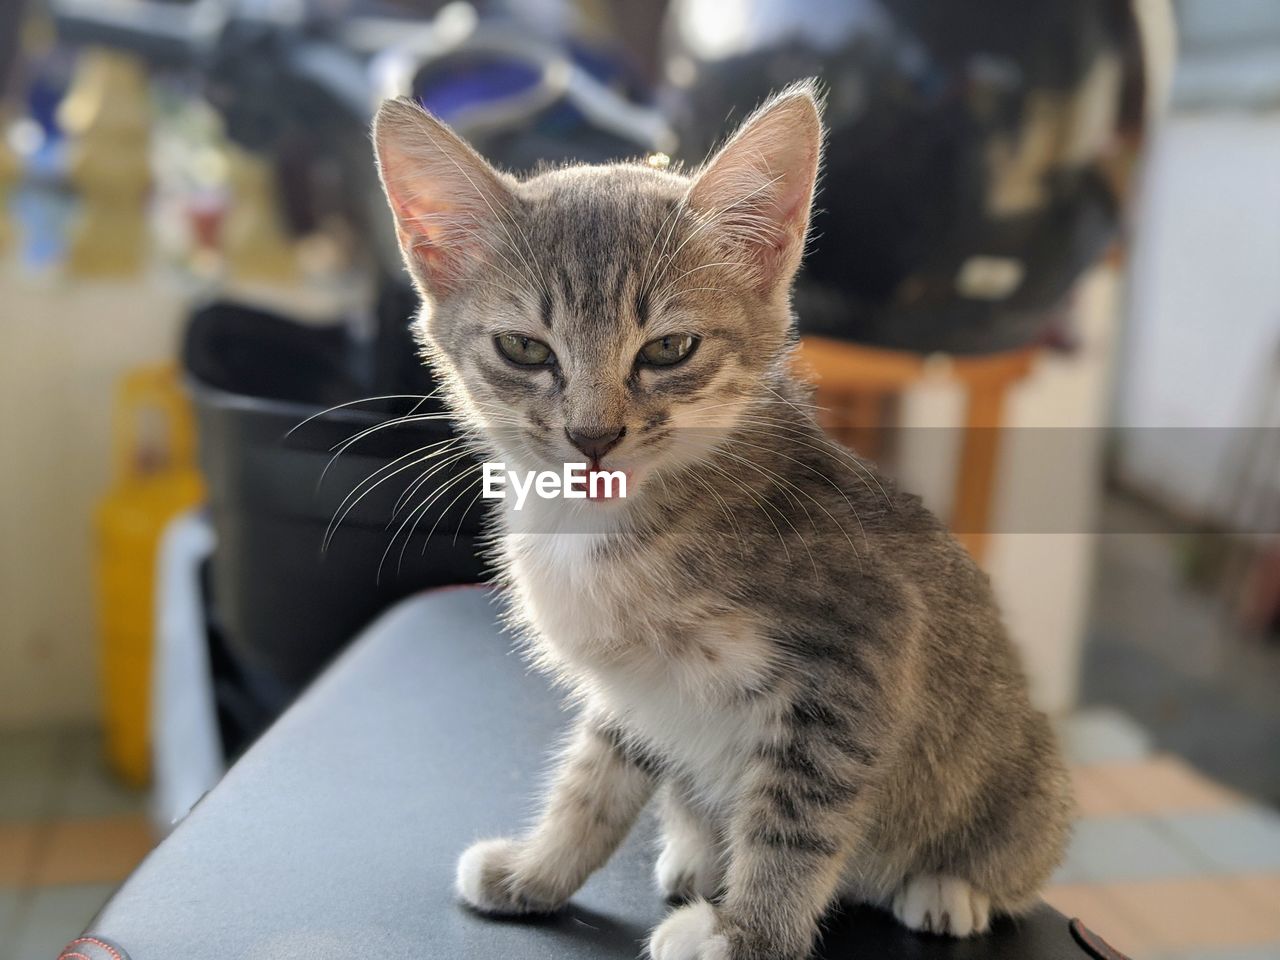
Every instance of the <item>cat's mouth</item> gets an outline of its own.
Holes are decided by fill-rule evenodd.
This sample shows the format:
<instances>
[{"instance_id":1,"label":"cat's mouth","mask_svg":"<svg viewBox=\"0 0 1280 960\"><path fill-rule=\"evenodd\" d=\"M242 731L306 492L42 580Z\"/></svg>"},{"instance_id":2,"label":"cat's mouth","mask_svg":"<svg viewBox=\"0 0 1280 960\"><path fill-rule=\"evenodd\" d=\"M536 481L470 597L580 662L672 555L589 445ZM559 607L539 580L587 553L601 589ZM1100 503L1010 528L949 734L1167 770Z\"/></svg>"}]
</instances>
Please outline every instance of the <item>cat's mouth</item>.
<instances>
[{"instance_id":1,"label":"cat's mouth","mask_svg":"<svg viewBox=\"0 0 1280 960\"><path fill-rule=\"evenodd\" d=\"M570 485L570 489L586 495L586 499L593 502L610 502L623 500L630 494L634 471L615 467L605 467L598 458L588 462L586 472L578 475L578 479Z\"/></svg>"}]
</instances>

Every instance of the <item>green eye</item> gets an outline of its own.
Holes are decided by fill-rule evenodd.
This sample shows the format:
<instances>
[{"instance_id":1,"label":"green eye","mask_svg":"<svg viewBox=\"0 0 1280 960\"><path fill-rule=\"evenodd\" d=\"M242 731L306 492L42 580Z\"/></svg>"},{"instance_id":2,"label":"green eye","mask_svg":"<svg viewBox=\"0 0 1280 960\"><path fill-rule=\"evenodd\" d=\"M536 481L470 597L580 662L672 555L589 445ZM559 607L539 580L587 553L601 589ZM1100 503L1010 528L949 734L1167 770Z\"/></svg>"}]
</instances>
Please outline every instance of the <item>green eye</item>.
<instances>
[{"instance_id":1,"label":"green eye","mask_svg":"<svg viewBox=\"0 0 1280 960\"><path fill-rule=\"evenodd\" d=\"M546 365L554 362L554 354L546 343L517 334L502 334L495 338L496 346L505 357L514 363L527 366Z\"/></svg>"},{"instance_id":2,"label":"green eye","mask_svg":"<svg viewBox=\"0 0 1280 960\"><path fill-rule=\"evenodd\" d=\"M641 363L654 366L670 366L680 363L690 355L699 341L695 336L683 334L672 334L652 340L643 346L638 358Z\"/></svg>"}]
</instances>

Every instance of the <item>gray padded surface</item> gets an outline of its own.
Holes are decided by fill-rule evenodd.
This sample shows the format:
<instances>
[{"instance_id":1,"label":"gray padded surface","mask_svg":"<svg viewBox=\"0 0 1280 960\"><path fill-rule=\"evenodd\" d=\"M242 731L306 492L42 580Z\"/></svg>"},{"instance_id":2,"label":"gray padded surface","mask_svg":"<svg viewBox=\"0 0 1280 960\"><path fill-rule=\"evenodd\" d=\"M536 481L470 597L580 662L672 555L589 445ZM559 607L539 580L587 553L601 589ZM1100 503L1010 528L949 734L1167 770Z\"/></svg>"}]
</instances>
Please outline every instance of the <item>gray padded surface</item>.
<instances>
[{"instance_id":1,"label":"gray padded surface","mask_svg":"<svg viewBox=\"0 0 1280 960\"><path fill-rule=\"evenodd\" d=\"M471 839L519 830L534 809L542 767L567 719L544 679L530 671L495 626L493 598L486 590L462 588L428 594L404 602L380 620L278 722L132 875L88 931L119 946L134 960L413 958L417 960L550 960L554 958L634 958L666 908L651 884L653 822L647 814L624 848L555 918L517 923L486 920L458 906L451 889L455 858ZM1005 923L983 940L964 942L910 935L876 910L845 911L828 924L823 957L1004 958L1060 960L1082 957L1061 916L1046 908L1016 925Z\"/></svg>"}]
</instances>

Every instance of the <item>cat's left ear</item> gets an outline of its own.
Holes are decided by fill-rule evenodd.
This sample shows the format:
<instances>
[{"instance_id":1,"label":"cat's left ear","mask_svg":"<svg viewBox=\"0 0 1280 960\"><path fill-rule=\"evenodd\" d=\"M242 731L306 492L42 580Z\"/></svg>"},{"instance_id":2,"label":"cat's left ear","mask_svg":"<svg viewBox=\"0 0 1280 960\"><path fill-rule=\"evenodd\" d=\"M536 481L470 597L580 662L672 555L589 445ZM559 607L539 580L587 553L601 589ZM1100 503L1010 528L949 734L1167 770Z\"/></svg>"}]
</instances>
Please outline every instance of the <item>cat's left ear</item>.
<instances>
[{"instance_id":1,"label":"cat's left ear","mask_svg":"<svg viewBox=\"0 0 1280 960\"><path fill-rule=\"evenodd\" d=\"M823 133L816 85L810 80L789 87L759 108L697 176L687 198L690 207L715 222L712 228L736 258L740 258L753 285L764 295L790 283L802 257L822 151Z\"/></svg>"},{"instance_id":2,"label":"cat's left ear","mask_svg":"<svg viewBox=\"0 0 1280 960\"><path fill-rule=\"evenodd\" d=\"M440 299L459 287L463 278L500 245L515 200L510 179L497 171L450 128L409 99L384 101L374 121L373 135L382 183L392 210L406 264L424 296Z\"/></svg>"}]
</instances>

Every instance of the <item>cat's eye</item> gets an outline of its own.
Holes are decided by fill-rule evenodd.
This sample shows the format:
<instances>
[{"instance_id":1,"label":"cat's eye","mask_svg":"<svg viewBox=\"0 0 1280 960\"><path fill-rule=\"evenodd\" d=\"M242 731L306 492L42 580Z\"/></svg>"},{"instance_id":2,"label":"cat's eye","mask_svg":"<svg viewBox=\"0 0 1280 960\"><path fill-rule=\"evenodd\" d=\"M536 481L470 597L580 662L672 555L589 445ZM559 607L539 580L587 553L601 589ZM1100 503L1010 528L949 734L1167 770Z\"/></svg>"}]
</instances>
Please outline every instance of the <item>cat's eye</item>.
<instances>
[{"instance_id":1,"label":"cat's eye","mask_svg":"<svg viewBox=\"0 0 1280 960\"><path fill-rule=\"evenodd\" d=\"M685 334L672 334L657 338L647 343L641 348L638 359L641 363L654 366L672 366L686 360L698 343L698 338Z\"/></svg>"},{"instance_id":2,"label":"cat's eye","mask_svg":"<svg viewBox=\"0 0 1280 960\"><path fill-rule=\"evenodd\" d=\"M494 339L498 349L507 359L516 364L528 366L547 365L554 362L554 354L547 343L518 334L501 334Z\"/></svg>"}]
</instances>

